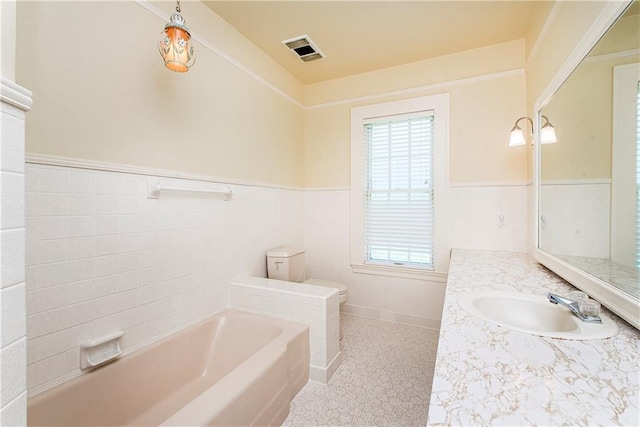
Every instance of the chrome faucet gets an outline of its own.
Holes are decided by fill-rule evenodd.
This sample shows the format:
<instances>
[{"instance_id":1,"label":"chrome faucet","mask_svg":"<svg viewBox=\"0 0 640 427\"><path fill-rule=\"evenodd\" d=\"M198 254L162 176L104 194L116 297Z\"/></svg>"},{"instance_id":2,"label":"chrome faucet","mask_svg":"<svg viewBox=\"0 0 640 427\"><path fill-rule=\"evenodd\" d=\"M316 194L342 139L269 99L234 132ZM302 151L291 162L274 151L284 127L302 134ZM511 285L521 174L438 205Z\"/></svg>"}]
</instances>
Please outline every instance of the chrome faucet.
<instances>
[{"instance_id":1,"label":"chrome faucet","mask_svg":"<svg viewBox=\"0 0 640 427\"><path fill-rule=\"evenodd\" d=\"M593 323L602 323L602 319L598 316L586 315L581 312L579 307L578 302L552 293L547 293L547 298L551 303L555 304L559 304L566 307L577 317L581 320L586 322Z\"/></svg>"}]
</instances>

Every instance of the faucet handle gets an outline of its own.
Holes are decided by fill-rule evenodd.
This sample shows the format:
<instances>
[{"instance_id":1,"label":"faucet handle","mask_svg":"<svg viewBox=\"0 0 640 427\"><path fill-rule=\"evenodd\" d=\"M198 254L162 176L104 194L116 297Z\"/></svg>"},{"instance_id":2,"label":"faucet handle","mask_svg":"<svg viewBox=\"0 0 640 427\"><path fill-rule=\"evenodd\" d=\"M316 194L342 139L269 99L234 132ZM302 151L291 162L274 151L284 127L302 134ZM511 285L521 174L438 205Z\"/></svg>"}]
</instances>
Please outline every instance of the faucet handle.
<instances>
[{"instance_id":1,"label":"faucet handle","mask_svg":"<svg viewBox=\"0 0 640 427\"><path fill-rule=\"evenodd\" d=\"M547 293L547 298L551 303L558 304L562 305L566 307L577 317L583 321L591 323L601 323L601 320L599 316L599 308L600 304L594 300L589 300L577 302L565 297L551 293ZM597 305L597 314L593 315L591 313L596 312L596 308L589 308L589 314L583 313L580 304L591 303L589 302L594 301Z\"/></svg>"},{"instance_id":2,"label":"faucet handle","mask_svg":"<svg viewBox=\"0 0 640 427\"><path fill-rule=\"evenodd\" d=\"M589 296L585 293L581 291L570 291L569 294L568 298L574 301L579 304L581 301L585 301L589 299Z\"/></svg>"},{"instance_id":3,"label":"faucet handle","mask_svg":"<svg viewBox=\"0 0 640 427\"><path fill-rule=\"evenodd\" d=\"M585 316L592 317L599 317L601 304L597 301L592 299L586 299L588 300L579 301L578 303L580 312Z\"/></svg>"}]
</instances>

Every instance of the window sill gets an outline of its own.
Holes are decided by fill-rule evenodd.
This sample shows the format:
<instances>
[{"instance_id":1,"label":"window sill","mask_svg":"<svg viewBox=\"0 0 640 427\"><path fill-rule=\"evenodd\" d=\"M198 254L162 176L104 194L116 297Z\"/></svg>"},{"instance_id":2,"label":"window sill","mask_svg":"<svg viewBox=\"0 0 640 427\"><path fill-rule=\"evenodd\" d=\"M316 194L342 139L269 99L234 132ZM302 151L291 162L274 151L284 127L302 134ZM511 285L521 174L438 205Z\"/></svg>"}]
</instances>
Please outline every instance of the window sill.
<instances>
[{"instance_id":1,"label":"window sill","mask_svg":"<svg viewBox=\"0 0 640 427\"><path fill-rule=\"evenodd\" d=\"M414 268L400 267L384 265L356 264L351 264L352 270L354 273L374 275L419 280L425 280L433 282L446 283L448 274L429 270L423 270Z\"/></svg>"}]
</instances>

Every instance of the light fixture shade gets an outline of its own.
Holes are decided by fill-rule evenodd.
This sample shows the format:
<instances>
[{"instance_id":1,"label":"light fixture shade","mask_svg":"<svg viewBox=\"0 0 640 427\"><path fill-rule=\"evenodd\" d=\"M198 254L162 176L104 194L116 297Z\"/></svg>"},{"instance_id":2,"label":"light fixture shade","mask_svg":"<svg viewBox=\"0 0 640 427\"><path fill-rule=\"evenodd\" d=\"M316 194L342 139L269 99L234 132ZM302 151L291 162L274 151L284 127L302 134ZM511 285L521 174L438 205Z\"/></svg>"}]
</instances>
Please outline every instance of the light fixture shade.
<instances>
[{"instance_id":1,"label":"light fixture shade","mask_svg":"<svg viewBox=\"0 0 640 427\"><path fill-rule=\"evenodd\" d=\"M557 138L555 130L555 128L548 122L541 128L540 139L541 144L550 144L555 143L557 142Z\"/></svg>"},{"instance_id":2,"label":"light fixture shade","mask_svg":"<svg viewBox=\"0 0 640 427\"><path fill-rule=\"evenodd\" d=\"M509 142L509 147L521 146L526 144L526 141L522 129L517 126L516 126L512 129Z\"/></svg>"},{"instance_id":3,"label":"light fixture shade","mask_svg":"<svg viewBox=\"0 0 640 427\"><path fill-rule=\"evenodd\" d=\"M170 22L165 25L164 31L161 32L158 39L158 48L167 68L176 72L186 72L195 62L195 51L191 41L191 36L184 19L179 13L175 13L170 17Z\"/></svg>"}]
</instances>

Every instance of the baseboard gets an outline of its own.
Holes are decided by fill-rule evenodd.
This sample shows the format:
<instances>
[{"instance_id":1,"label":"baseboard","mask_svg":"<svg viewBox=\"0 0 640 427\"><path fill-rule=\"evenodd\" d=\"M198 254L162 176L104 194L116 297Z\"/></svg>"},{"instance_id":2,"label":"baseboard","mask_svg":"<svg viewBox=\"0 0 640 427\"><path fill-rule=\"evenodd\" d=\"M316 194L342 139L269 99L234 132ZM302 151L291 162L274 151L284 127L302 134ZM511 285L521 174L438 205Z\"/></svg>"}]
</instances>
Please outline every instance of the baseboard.
<instances>
[{"instance_id":1,"label":"baseboard","mask_svg":"<svg viewBox=\"0 0 640 427\"><path fill-rule=\"evenodd\" d=\"M325 368L316 366L314 365L310 365L309 372L309 380L318 383L325 385L329 383L342 364L342 353L339 351L332 361Z\"/></svg>"},{"instance_id":2,"label":"baseboard","mask_svg":"<svg viewBox=\"0 0 640 427\"><path fill-rule=\"evenodd\" d=\"M419 316L412 315L368 307L357 306L353 305L345 304L342 310L344 313L361 317L371 318L373 319L422 327L439 331L441 322L440 319L435 319Z\"/></svg>"}]
</instances>

